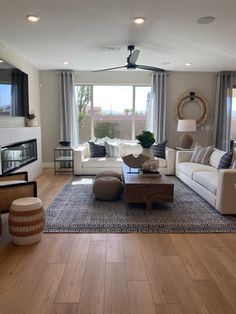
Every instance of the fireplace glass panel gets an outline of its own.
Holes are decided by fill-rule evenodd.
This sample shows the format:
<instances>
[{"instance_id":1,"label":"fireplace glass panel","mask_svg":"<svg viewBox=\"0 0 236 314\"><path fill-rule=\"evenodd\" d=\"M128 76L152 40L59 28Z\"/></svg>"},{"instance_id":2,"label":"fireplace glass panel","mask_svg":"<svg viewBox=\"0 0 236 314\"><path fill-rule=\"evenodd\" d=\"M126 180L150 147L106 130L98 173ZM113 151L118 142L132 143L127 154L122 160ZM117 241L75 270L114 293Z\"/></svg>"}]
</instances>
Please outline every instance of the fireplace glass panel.
<instances>
[{"instance_id":1,"label":"fireplace glass panel","mask_svg":"<svg viewBox=\"0 0 236 314\"><path fill-rule=\"evenodd\" d=\"M37 160L37 150L36 139L17 143L11 145L2 147L1 150L2 172L4 174L12 172L36 160Z\"/></svg>"}]
</instances>

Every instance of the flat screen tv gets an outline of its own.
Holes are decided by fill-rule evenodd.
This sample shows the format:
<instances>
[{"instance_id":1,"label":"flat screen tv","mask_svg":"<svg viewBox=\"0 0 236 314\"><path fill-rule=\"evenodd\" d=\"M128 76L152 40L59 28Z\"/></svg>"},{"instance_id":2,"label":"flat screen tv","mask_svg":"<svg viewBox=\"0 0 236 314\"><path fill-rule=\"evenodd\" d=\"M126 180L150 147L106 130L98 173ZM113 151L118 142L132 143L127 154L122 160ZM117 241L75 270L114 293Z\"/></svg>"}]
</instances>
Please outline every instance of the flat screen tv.
<instances>
[{"instance_id":1,"label":"flat screen tv","mask_svg":"<svg viewBox=\"0 0 236 314\"><path fill-rule=\"evenodd\" d=\"M10 64L6 62L0 57L0 117L7 116L17 117L18 116L26 116L29 112L29 107L28 84L28 75Z\"/></svg>"}]
</instances>

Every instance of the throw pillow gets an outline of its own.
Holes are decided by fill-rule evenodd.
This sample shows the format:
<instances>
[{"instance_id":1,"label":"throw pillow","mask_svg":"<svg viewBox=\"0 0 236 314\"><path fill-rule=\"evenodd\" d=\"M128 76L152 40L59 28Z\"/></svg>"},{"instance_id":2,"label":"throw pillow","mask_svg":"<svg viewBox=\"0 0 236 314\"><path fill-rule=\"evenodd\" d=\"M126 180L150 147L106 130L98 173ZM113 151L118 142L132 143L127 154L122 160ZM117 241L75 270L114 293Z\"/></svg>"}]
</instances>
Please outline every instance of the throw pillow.
<instances>
[{"instance_id":1,"label":"throw pillow","mask_svg":"<svg viewBox=\"0 0 236 314\"><path fill-rule=\"evenodd\" d=\"M105 145L106 153L107 157L120 157L120 145L116 143L108 143L106 140Z\"/></svg>"},{"instance_id":2,"label":"throw pillow","mask_svg":"<svg viewBox=\"0 0 236 314\"><path fill-rule=\"evenodd\" d=\"M101 157L105 157L106 155L106 151L105 146L101 145L98 145L92 142L89 142L90 152L90 157L92 158Z\"/></svg>"},{"instance_id":3,"label":"throw pillow","mask_svg":"<svg viewBox=\"0 0 236 314\"><path fill-rule=\"evenodd\" d=\"M162 141L164 142L161 142L157 144L152 145L150 149L151 149L151 151L155 157L159 157L160 158L165 159L165 150L167 143L167 141Z\"/></svg>"},{"instance_id":4,"label":"throw pillow","mask_svg":"<svg viewBox=\"0 0 236 314\"><path fill-rule=\"evenodd\" d=\"M210 157L213 151L214 147L214 146L203 147L197 144L196 143L192 157L190 161L193 163L198 163L208 165L210 160Z\"/></svg>"},{"instance_id":5,"label":"throw pillow","mask_svg":"<svg viewBox=\"0 0 236 314\"><path fill-rule=\"evenodd\" d=\"M231 152L227 152L229 153L226 153L221 157L220 162L218 166L218 170L223 169L229 169L230 167L231 166L233 153Z\"/></svg>"}]
</instances>

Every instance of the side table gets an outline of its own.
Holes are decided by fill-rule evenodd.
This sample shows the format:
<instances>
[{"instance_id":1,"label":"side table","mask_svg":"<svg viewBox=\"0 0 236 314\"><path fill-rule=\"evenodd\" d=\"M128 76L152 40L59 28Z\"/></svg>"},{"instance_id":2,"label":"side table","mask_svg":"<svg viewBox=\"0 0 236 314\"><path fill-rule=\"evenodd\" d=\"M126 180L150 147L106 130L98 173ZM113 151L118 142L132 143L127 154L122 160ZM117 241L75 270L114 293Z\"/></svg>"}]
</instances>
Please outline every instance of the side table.
<instances>
[{"instance_id":1,"label":"side table","mask_svg":"<svg viewBox=\"0 0 236 314\"><path fill-rule=\"evenodd\" d=\"M73 174L74 172L74 151L72 147L63 146L59 146L59 147L54 148L54 174L61 173L69 173Z\"/></svg>"}]
</instances>

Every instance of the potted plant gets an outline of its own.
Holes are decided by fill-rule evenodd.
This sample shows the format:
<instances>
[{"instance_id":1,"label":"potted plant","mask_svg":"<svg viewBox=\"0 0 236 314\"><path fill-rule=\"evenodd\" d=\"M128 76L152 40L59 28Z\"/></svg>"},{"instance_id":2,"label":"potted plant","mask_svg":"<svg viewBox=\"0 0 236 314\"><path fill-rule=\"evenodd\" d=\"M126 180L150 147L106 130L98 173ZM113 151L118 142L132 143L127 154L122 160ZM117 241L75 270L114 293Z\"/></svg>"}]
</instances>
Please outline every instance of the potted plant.
<instances>
[{"instance_id":1,"label":"potted plant","mask_svg":"<svg viewBox=\"0 0 236 314\"><path fill-rule=\"evenodd\" d=\"M137 139L139 144L142 146L143 150L143 154L150 156L150 158L154 158L153 154L151 153L150 148L155 142L155 138L153 133L149 131L142 131L142 133L136 136L136 140Z\"/></svg>"},{"instance_id":2,"label":"potted plant","mask_svg":"<svg viewBox=\"0 0 236 314\"><path fill-rule=\"evenodd\" d=\"M26 126L29 127L33 127L37 126L37 123L36 116L32 111L30 114L29 112L26 116Z\"/></svg>"}]
</instances>

